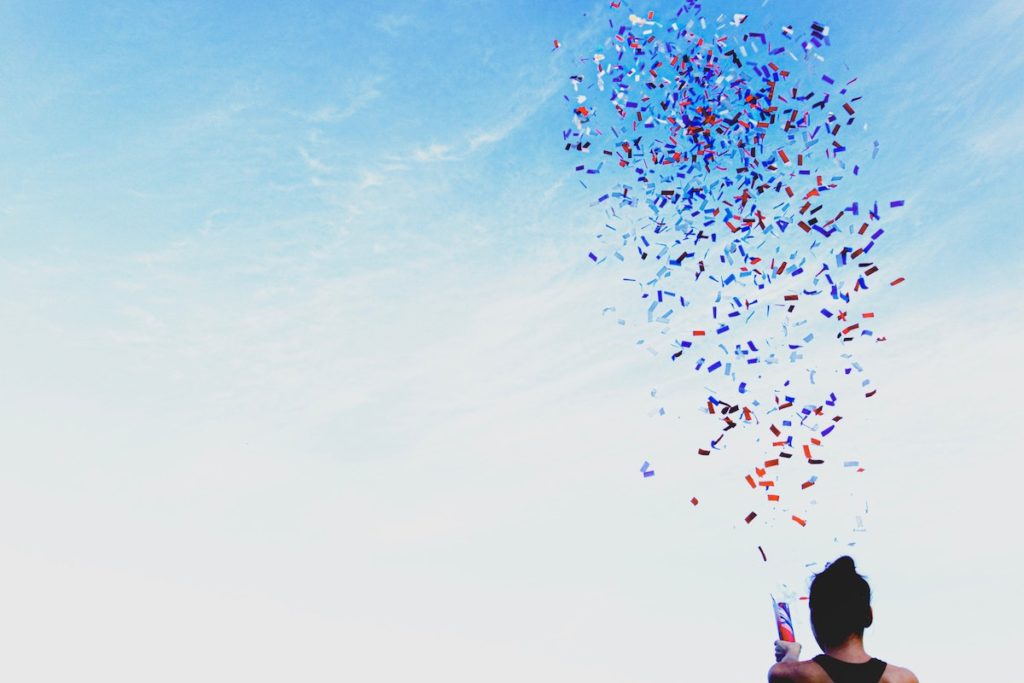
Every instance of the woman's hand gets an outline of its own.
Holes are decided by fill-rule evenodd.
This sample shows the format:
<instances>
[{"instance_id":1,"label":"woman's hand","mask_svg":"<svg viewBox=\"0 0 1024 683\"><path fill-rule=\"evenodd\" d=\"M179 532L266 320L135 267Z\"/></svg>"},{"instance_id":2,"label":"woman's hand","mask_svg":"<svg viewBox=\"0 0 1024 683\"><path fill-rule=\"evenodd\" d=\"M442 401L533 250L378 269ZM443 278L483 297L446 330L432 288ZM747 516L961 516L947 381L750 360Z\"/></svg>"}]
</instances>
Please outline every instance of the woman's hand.
<instances>
[{"instance_id":1,"label":"woman's hand","mask_svg":"<svg viewBox=\"0 0 1024 683\"><path fill-rule=\"evenodd\" d=\"M777 662L795 662L799 661L799 656L801 649L800 643L777 640L774 642L775 652L775 657Z\"/></svg>"}]
</instances>

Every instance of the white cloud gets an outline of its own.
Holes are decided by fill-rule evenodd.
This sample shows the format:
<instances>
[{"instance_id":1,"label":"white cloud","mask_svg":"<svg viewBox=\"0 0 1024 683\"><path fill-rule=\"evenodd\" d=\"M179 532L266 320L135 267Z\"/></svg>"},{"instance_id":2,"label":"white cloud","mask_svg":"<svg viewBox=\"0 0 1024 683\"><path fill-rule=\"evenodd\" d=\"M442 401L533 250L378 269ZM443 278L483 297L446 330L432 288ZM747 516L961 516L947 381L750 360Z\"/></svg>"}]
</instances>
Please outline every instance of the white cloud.
<instances>
[{"instance_id":1,"label":"white cloud","mask_svg":"<svg viewBox=\"0 0 1024 683\"><path fill-rule=\"evenodd\" d=\"M1006 36L1007 29L1024 17L1024 4L1017 0L995 0L985 11L978 14L968 23L967 28L971 34L984 33L995 33Z\"/></svg>"},{"instance_id":2,"label":"white cloud","mask_svg":"<svg viewBox=\"0 0 1024 683\"><path fill-rule=\"evenodd\" d=\"M300 154L310 170L316 173L328 173L332 171L332 168L325 163L309 154L307 150L301 147L298 150Z\"/></svg>"},{"instance_id":3,"label":"white cloud","mask_svg":"<svg viewBox=\"0 0 1024 683\"><path fill-rule=\"evenodd\" d=\"M412 158L417 161L423 163L429 163L441 161L448 161L455 158L450 154L451 147L447 145L433 143L428 145L416 148L412 152Z\"/></svg>"},{"instance_id":4,"label":"white cloud","mask_svg":"<svg viewBox=\"0 0 1024 683\"><path fill-rule=\"evenodd\" d=\"M171 134L190 136L220 129L234 123L240 114L254 107L257 103L253 94L244 89L235 88L226 100L208 107L183 119L172 125Z\"/></svg>"},{"instance_id":5,"label":"white cloud","mask_svg":"<svg viewBox=\"0 0 1024 683\"><path fill-rule=\"evenodd\" d=\"M385 181L385 176L382 174L374 171L364 170L361 174L361 178L357 185L358 189L363 190L374 187L383 185Z\"/></svg>"},{"instance_id":6,"label":"white cloud","mask_svg":"<svg viewBox=\"0 0 1024 683\"><path fill-rule=\"evenodd\" d=\"M546 86L536 90L530 95L526 104L520 106L509 116L492 127L478 131L470 135L468 139L468 145L471 152L479 149L502 141L527 122L544 104L550 97L557 93L560 87L560 81L552 81Z\"/></svg>"},{"instance_id":7,"label":"white cloud","mask_svg":"<svg viewBox=\"0 0 1024 683\"><path fill-rule=\"evenodd\" d=\"M413 24L415 19L414 15L408 14L389 13L379 17L374 23L377 28L393 36L397 36L400 32L400 29L404 28Z\"/></svg>"},{"instance_id":8,"label":"white cloud","mask_svg":"<svg viewBox=\"0 0 1024 683\"><path fill-rule=\"evenodd\" d=\"M973 150L991 158L1002 157L1012 157L1024 152L1024 106L1020 106L1007 115L999 122L991 126L982 126L980 131L976 133L971 141L970 146Z\"/></svg>"},{"instance_id":9,"label":"white cloud","mask_svg":"<svg viewBox=\"0 0 1024 683\"><path fill-rule=\"evenodd\" d=\"M546 84L525 93L526 102L517 107L513 113L495 125L475 132L469 136L467 141L471 152L502 141L523 125L554 95L559 92L565 83L564 74L558 71ZM572 47L586 44L605 29L604 25L598 21L590 21L583 29L562 41L563 45ZM600 10L601 4L594 4L588 13L591 17Z\"/></svg>"},{"instance_id":10,"label":"white cloud","mask_svg":"<svg viewBox=\"0 0 1024 683\"><path fill-rule=\"evenodd\" d=\"M366 108L377 99L381 97L382 93L378 86L385 80L382 76L375 75L367 78L360 86L359 90L344 105L327 104L300 116L311 123L334 124L345 120Z\"/></svg>"}]
</instances>

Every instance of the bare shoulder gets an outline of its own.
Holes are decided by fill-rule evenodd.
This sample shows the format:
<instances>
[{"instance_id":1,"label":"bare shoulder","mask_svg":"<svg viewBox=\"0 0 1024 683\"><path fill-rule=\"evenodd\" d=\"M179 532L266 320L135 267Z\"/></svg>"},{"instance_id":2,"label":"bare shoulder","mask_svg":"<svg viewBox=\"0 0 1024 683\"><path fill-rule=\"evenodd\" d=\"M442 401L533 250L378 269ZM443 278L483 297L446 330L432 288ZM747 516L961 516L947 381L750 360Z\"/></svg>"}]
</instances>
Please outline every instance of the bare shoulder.
<instances>
[{"instance_id":1,"label":"bare shoulder","mask_svg":"<svg viewBox=\"0 0 1024 683\"><path fill-rule=\"evenodd\" d=\"M919 683L918 677L908 669L888 663L880 683Z\"/></svg>"},{"instance_id":2,"label":"bare shoulder","mask_svg":"<svg viewBox=\"0 0 1024 683\"><path fill-rule=\"evenodd\" d=\"M831 683L831 680L820 666L812 661L803 661L801 662L781 662L774 665L769 671L768 683Z\"/></svg>"}]
</instances>

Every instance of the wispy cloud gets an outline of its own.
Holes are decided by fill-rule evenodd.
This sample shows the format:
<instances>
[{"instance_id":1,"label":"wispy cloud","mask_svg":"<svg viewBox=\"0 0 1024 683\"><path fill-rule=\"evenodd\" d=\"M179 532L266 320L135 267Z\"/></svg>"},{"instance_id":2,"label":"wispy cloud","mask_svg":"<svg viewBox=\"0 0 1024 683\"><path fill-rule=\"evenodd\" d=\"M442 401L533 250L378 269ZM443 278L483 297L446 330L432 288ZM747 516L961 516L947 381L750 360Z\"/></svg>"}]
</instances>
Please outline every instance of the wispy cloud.
<instances>
[{"instance_id":1,"label":"wispy cloud","mask_svg":"<svg viewBox=\"0 0 1024 683\"><path fill-rule=\"evenodd\" d=\"M997 124L986 128L974 135L971 144L973 150L990 158L1004 158L1018 155L1024 151L1024 104L1012 111Z\"/></svg>"},{"instance_id":2,"label":"wispy cloud","mask_svg":"<svg viewBox=\"0 0 1024 683\"><path fill-rule=\"evenodd\" d=\"M383 185L387 177L382 173L370 170L365 170L361 172L361 177L357 185L358 189L363 190Z\"/></svg>"},{"instance_id":3,"label":"wispy cloud","mask_svg":"<svg viewBox=\"0 0 1024 683\"><path fill-rule=\"evenodd\" d=\"M460 136L449 144L432 143L413 148L411 154L387 156L392 162L407 161L426 163L461 161L475 153L502 142L528 123L564 85L564 79L559 66L553 61L551 72L547 78L540 83L523 89L517 96L521 103L512 109L510 113L489 127L477 129ZM604 27L598 22L592 22L574 36L569 37L563 43L567 45L581 45L592 39ZM380 21L382 30L386 26L404 25L412 21L412 17L386 15ZM590 12L596 12L600 5L595 5Z\"/></svg>"},{"instance_id":4,"label":"wispy cloud","mask_svg":"<svg viewBox=\"0 0 1024 683\"><path fill-rule=\"evenodd\" d=\"M545 88L534 94L529 103L519 108L509 116L492 127L478 131L470 135L468 139L468 147L471 152L476 151L484 147L498 143L505 139L527 122L530 117L539 110L546 100L556 92L558 88L557 84L553 82Z\"/></svg>"},{"instance_id":5,"label":"wispy cloud","mask_svg":"<svg viewBox=\"0 0 1024 683\"><path fill-rule=\"evenodd\" d=\"M311 123L326 124L333 124L341 122L347 119L366 108L377 99L381 97L382 93L379 87L384 79L380 76L371 76L363 82L356 93L345 103L341 105L333 104L324 105L310 112L298 113L302 118Z\"/></svg>"},{"instance_id":6,"label":"wispy cloud","mask_svg":"<svg viewBox=\"0 0 1024 683\"><path fill-rule=\"evenodd\" d=\"M258 101L254 94L245 88L235 88L225 99L182 119L173 125L171 130L172 134L188 136L214 131L235 123L239 115L257 105Z\"/></svg>"},{"instance_id":7,"label":"wispy cloud","mask_svg":"<svg viewBox=\"0 0 1024 683\"><path fill-rule=\"evenodd\" d=\"M415 147L409 155L391 155L387 157L393 161L410 159L420 163L429 163L461 160L474 153L504 140L514 133L529 121L560 88L560 81L552 80L543 86L532 91L526 97L527 103L516 108L506 117L490 127L477 130L465 136L456 143L450 144L431 143ZM455 149L465 150L459 153Z\"/></svg>"},{"instance_id":8,"label":"wispy cloud","mask_svg":"<svg viewBox=\"0 0 1024 683\"><path fill-rule=\"evenodd\" d=\"M303 159L310 170L316 173L330 173L333 169L321 160L314 157L304 148L300 147L298 150Z\"/></svg>"},{"instance_id":9,"label":"wispy cloud","mask_svg":"<svg viewBox=\"0 0 1024 683\"><path fill-rule=\"evenodd\" d=\"M453 160L455 158L451 153L451 146L434 143L428 145L415 148L412 152L412 158L416 161L423 163L428 163Z\"/></svg>"},{"instance_id":10,"label":"wispy cloud","mask_svg":"<svg viewBox=\"0 0 1024 683\"><path fill-rule=\"evenodd\" d=\"M565 83L565 77L558 62L551 61L552 72L546 82L525 91L519 99L526 100L514 109L511 114L490 127L478 130L469 135L467 142L470 152L474 152L504 140L526 123L545 105L548 100L559 92ZM574 35L566 37L562 44L570 48L584 45L605 29L604 25L597 21L592 21ZM602 5L598 4L592 7L590 11L591 16L598 12Z\"/></svg>"},{"instance_id":11,"label":"wispy cloud","mask_svg":"<svg viewBox=\"0 0 1024 683\"><path fill-rule=\"evenodd\" d=\"M389 13L381 16L374 22L374 26L388 34L394 36L399 34L401 29L413 24L415 17L411 14Z\"/></svg>"},{"instance_id":12,"label":"wispy cloud","mask_svg":"<svg viewBox=\"0 0 1024 683\"><path fill-rule=\"evenodd\" d=\"M1008 27L1024 18L1024 5L1018 0L996 0L985 10L968 23L967 29L971 34L991 32L1001 33L1006 31Z\"/></svg>"}]
</instances>

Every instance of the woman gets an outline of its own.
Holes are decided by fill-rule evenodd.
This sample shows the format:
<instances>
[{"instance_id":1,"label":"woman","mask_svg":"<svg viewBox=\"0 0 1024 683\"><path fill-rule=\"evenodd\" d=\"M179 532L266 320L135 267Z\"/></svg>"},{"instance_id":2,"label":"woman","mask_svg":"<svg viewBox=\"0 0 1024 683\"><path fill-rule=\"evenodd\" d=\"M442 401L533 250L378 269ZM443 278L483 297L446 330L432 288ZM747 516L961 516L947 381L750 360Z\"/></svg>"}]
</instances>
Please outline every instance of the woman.
<instances>
[{"instance_id":1,"label":"woman","mask_svg":"<svg viewBox=\"0 0 1024 683\"><path fill-rule=\"evenodd\" d=\"M827 566L824 571L816 575L811 585L809 600L812 629L816 640L824 653L808 661L799 661L800 644L776 640L775 645L777 663L769 671L769 683L918 683L917 677L907 669L886 663L867 654L863 644L863 631L874 621L870 601L870 587L864 578L857 573L853 559L844 555Z\"/></svg>"}]
</instances>

